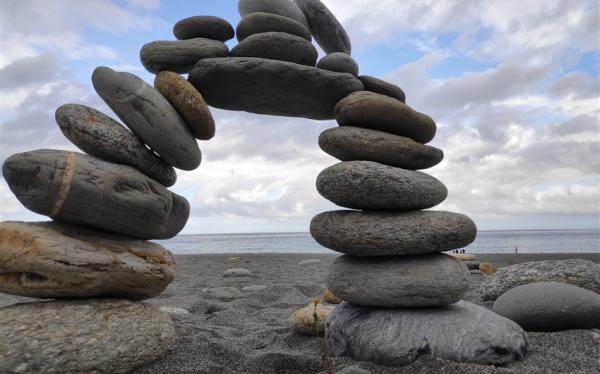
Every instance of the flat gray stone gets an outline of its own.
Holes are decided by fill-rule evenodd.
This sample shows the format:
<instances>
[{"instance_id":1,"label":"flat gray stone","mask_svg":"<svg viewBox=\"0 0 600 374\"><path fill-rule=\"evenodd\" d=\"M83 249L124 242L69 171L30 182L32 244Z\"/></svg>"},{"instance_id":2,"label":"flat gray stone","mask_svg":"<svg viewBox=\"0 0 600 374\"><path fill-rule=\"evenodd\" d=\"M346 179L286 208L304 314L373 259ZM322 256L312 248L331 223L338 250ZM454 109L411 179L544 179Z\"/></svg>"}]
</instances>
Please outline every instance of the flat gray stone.
<instances>
[{"instance_id":1,"label":"flat gray stone","mask_svg":"<svg viewBox=\"0 0 600 374\"><path fill-rule=\"evenodd\" d=\"M310 225L310 231L313 238L322 245L333 250L353 256L388 256L442 252L466 246L475 239L477 230L473 221L462 214L440 211L390 212L370 212L343 210L321 213L313 218Z\"/></svg>"},{"instance_id":2,"label":"flat gray stone","mask_svg":"<svg viewBox=\"0 0 600 374\"><path fill-rule=\"evenodd\" d=\"M449 306L441 308L424 308L402 309L376 308L354 306L345 302L339 305L330 316L330 325L327 331L326 339L329 351L336 356L349 356L359 361L368 361L387 366L402 366L407 365L424 355L460 362L468 362L486 365L504 365L524 358L528 348L527 335L517 324L483 307L462 300Z\"/></svg>"},{"instance_id":3,"label":"flat gray stone","mask_svg":"<svg viewBox=\"0 0 600 374\"><path fill-rule=\"evenodd\" d=\"M189 204L186 199L168 190L161 184L128 166L109 163L80 153L54 150L39 150L12 155L4 162L2 173L11 190L25 207L39 214L46 215L56 220L144 239L166 239L175 236L184 227L189 215Z\"/></svg>"},{"instance_id":4,"label":"flat gray stone","mask_svg":"<svg viewBox=\"0 0 600 374\"><path fill-rule=\"evenodd\" d=\"M430 208L439 204L447 197L448 192L446 188L439 180L422 172L407 170L369 161L350 161L339 163L325 169L318 175L316 183L318 192L327 199L340 206L353 209L373 211L386 210L394 211L405 210L417 210Z\"/></svg>"},{"instance_id":5,"label":"flat gray stone","mask_svg":"<svg viewBox=\"0 0 600 374\"><path fill-rule=\"evenodd\" d=\"M202 290L204 294L208 297L226 301L236 300L244 296L242 294L237 288L231 287L224 286L226 287L207 288Z\"/></svg>"},{"instance_id":6,"label":"flat gray stone","mask_svg":"<svg viewBox=\"0 0 600 374\"><path fill-rule=\"evenodd\" d=\"M155 74L161 71L170 71L181 74L189 73L196 63L201 59L217 57L227 57L229 52L228 47L221 41L203 38L193 38L193 39L173 41L154 41L143 46L140 53L141 62L148 71Z\"/></svg>"},{"instance_id":7,"label":"flat gray stone","mask_svg":"<svg viewBox=\"0 0 600 374\"><path fill-rule=\"evenodd\" d=\"M263 33L255 34L247 37L232 49L230 55L233 57L252 57L286 61L309 66L315 66L318 56L318 52L311 42L301 37L283 32L265 32Z\"/></svg>"},{"instance_id":8,"label":"flat gray stone","mask_svg":"<svg viewBox=\"0 0 600 374\"><path fill-rule=\"evenodd\" d=\"M441 162L444 156L443 151L437 148L421 144L409 138L381 131L348 126L341 126L326 130L319 136L319 145L323 151L342 161L356 161L361 160L372 161L391 166L412 170L426 169L434 166Z\"/></svg>"},{"instance_id":9,"label":"flat gray stone","mask_svg":"<svg viewBox=\"0 0 600 374\"><path fill-rule=\"evenodd\" d=\"M325 120L333 118L333 109L337 102L350 93L362 89L362 85L357 78L349 74L337 73L289 62L255 58L201 59L187 78L202 94L208 104L221 109L238 110L261 114L308 118Z\"/></svg>"},{"instance_id":10,"label":"flat gray stone","mask_svg":"<svg viewBox=\"0 0 600 374\"><path fill-rule=\"evenodd\" d=\"M552 260L523 263L501 268L480 285L479 294L483 301L494 301L501 295L507 291L520 285L538 282L558 282L567 283L599 293L600 293L600 265L591 261L579 259L570 259L568 260Z\"/></svg>"},{"instance_id":11,"label":"flat gray stone","mask_svg":"<svg viewBox=\"0 0 600 374\"><path fill-rule=\"evenodd\" d=\"M257 12L274 14L286 17L296 21L307 27L308 27L308 23L302 11L293 3L287 0L284 1L280 0L240 0L238 3L238 10L240 15L244 17L252 13L256 13Z\"/></svg>"},{"instance_id":12,"label":"flat gray stone","mask_svg":"<svg viewBox=\"0 0 600 374\"><path fill-rule=\"evenodd\" d=\"M174 169L168 165L145 146L139 138L120 124L108 116L88 106L76 104L67 104L58 108L55 114L56 121L65 136L80 149L88 154L110 162L132 166L141 172L168 187L173 185L176 181L177 177Z\"/></svg>"},{"instance_id":13,"label":"flat gray stone","mask_svg":"<svg viewBox=\"0 0 600 374\"><path fill-rule=\"evenodd\" d=\"M363 83L366 92L368 91L388 96L396 99L404 103L406 100L406 96L403 90L398 86L375 77L364 75L357 78Z\"/></svg>"},{"instance_id":14,"label":"flat gray stone","mask_svg":"<svg viewBox=\"0 0 600 374\"><path fill-rule=\"evenodd\" d=\"M201 153L197 143L184 121L170 103L155 89L133 74L127 73L120 73L106 67L99 67L94 70L92 81L96 92L119 117L143 142L160 155L162 159L170 165L183 170L192 170L198 167L201 161Z\"/></svg>"},{"instance_id":15,"label":"flat gray stone","mask_svg":"<svg viewBox=\"0 0 600 374\"><path fill-rule=\"evenodd\" d=\"M203 15L205 16L195 16L183 19L179 21L174 25L173 32L175 37L180 40L184 40L198 38L203 38L217 40L223 42L227 41L233 38L235 34L232 25L225 20L219 17Z\"/></svg>"},{"instance_id":16,"label":"flat gray stone","mask_svg":"<svg viewBox=\"0 0 600 374\"><path fill-rule=\"evenodd\" d=\"M351 55L351 42L344 28L327 7L320 0L294 0L294 3L298 5L306 17L311 32L318 43L326 53L341 52Z\"/></svg>"},{"instance_id":17,"label":"flat gray stone","mask_svg":"<svg viewBox=\"0 0 600 374\"><path fill-rule=\"evenodd\" d=\"M323 69L338 72L344 73L348 73L356 76L358 75L359 67L355 60L350 56L344 53L340 52L335 52L325 56L318 62L317 67Z\"/></svg>"},{"instance_id":18,"label":"flat gray stone","mask_svg":"<svg viewBox=\"0 0 600 374\"><path fill-rule=\"evenodd\" d=\"M241 277L252 276L252 274L249 270L242 268L236 268L232 269L228 269L224 271L223 276L226 277Z\"/></svg>"},{"instance_id":19,"label":"flat gray stone","mask_svg":"<svg viewBox=\"0 0 600 374\"><path fill-rule=\"evenodd\" d=\"M160 308L160 311L171 315L186 315L190 313L187 309L176 307L170 307L166 306Z\"/></svg>"},{"instance_id":20,"label":"flat gray stone","mask_svg":"<svg viewBox=\"0 0 600 374\"><path fill-rule=\"evenodd\" d=\"M301 23L287 17L269 13L259 12L255 12L244 16L238 24L236 33L238 41L242 41L251 35L269 32L282 32L298 36L303 38L310 42L312 38L310 31Z\"/></svg>"},{"instance_id":21,"label":"flat gray stone","mask_svg":"<svg viewBox=\"0 0 600 374\"><path fill-rule=\"evenodd\" d=\"M247 286L242 288L242 291L249 292L255 292L262 291L269 288L265 285L255 285L253 286Z\"/></svg>"}]
</instances>

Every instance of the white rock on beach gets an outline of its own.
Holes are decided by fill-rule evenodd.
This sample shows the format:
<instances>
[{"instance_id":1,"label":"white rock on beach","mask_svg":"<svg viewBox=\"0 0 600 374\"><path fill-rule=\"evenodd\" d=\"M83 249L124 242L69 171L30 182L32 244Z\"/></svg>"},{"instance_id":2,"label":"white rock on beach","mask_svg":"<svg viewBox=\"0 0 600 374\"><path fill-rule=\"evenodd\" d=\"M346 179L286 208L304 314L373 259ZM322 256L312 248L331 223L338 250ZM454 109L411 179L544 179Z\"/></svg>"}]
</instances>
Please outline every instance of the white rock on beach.
<instances>
[{"instance_id":1,"label":"white rock on beach","mask_svg":"<svg viewBox=\"0 0 600 374\"><path fill-rule=\"evenodd\" d=\"M228 269L224 271L223 276L226 277L241 277L252 276L252 274L249 270L242 268L236 268L232 269Z\"/></svg>"},{"instance_id":2,"label":"white rock on beach","mask_svg":"<svg viewBox=\"0 0 600 374\"><path fill-rule=\"evenodd\" d=\"M294 329L301 334L319 336L325 332L329 316L334 309L332 306L325 306L321 304L315 304L311 303L307 306L297 310L292 314L291 319L294 324Z\"/></svg>"}]
</instances>

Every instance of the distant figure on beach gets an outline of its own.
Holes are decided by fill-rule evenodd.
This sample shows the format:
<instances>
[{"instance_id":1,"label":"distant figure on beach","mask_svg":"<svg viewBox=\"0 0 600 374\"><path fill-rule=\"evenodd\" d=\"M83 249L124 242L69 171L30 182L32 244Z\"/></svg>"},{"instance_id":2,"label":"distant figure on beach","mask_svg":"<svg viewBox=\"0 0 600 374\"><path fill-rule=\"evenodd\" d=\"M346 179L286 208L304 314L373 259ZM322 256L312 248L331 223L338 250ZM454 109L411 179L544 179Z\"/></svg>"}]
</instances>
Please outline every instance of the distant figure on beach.
<instances>
[{"instance_id":1,"label":"distant figure on beach","mask_svg":"<svg viewBox=\"0 0 600 374\"><path fill-rule=\"evenodd\" d=\"M518 253L518 249L516 245L515 247L515 255L519 254Z\"/></svg>"}]
</instances>

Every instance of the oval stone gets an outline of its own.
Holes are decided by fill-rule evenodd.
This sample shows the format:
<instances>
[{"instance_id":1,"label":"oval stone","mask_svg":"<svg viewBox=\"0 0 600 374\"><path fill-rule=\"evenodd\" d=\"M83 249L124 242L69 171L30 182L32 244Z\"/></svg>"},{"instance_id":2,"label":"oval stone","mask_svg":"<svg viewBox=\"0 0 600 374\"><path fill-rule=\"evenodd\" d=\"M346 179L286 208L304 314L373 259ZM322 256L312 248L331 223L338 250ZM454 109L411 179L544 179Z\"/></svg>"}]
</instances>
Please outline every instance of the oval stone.
<instances>
[{"instance_id":1,"label":"oval stone","mask_svg":"<svg viewBox=\"0 0 600 374\"><path fill-rule=\"evenodd\" d=\"M205 16L195 16L183 19L179 21L174 25L173 32L175 37L180 40L184 40L198 38L203 38L217 40L223 42L227 41L233 38L235 34L232 25L225 20L219 17L203 15Z\"/></svg>"},{"instance_id":2,"label":"oval stone","mask_svg":"<svg viewBox=\"0 0 600 374\"><path fill-rule=\"evenodd\" d=\"M325 169L318 175L316 184L318 192L324 197L337 205L352 209L375 211L376 210L417 210L430 208L441 203L447 196L448 192L446 188L440 181L433 177L421 172L397 168L369 161L349 161L339 163Z\"/></svg>"},{"instance_id":3,"label":"oval stone","mask_svg":"<svg viewBox=\"0 0 600 374\"><path fill-rule=\"evenodd\" d=\"M406 96L403 90L398 86L375 77L364 75L357 78L363 83L366 92L368 91L380 94L394 98L404 103L406 100Z\"/></svg>"},{"instance_id":4,"label":"oval stone","mask_svg":"<svg viewBox=\"0 0 600 374\"><path fill-rule=\"evenodd\" d=\"M312 38L310 31L302 24L292 19L282 16L274 14L261 12L257 12L246 15L238 24L236 33L238 41L242 41L251 35L269 32L282 32L298 36L303 38L310 42Z\"/></svg>"},{"instance_id":5,"label":"oval stone","mask_svg":"<svg viewBox=\"0 0 600 374\"><path fill-rule=\"evenodd\" d=\"M282 32L264 32L266 33L255 34L246 38L231 50L231 57L253 57L270 59L291 62L304 65L315 66L318 57L318 53L315 47L310 42L303 38L298 36Z\"/></svg>"},{"instance_id":6,"label":"oval stone","mask_svg":"<svg viewBox=\"0 0 600 374\"><path fill-rule=\"evenodd\" d=\"M359 91L351 94L340 101L334 108L335 113L335 117L339 125L344 126L351 126L367 128L383 131L407 137L421 143L426 143L430 141L434 138L436 131L436 125L434 121L426 115L416 111L400 101L386 96L367 91Z\"/></svg>"},{"instance_id":7,"label":"oval stone","mask_svg":"<svg viewBox=\"0 0 600 374\"><path fill-rule=\"evenodd\" d=\"M56 121L64 135L76 146L88 154L110 162L132 166L141 172L168 187L174 184L177 177L174 169L168 165L145 146L137 136L113 119L99 111L84 105L74 104L67 104L58 108L55 114Z\"/></svg>"},{"instance_id":8,"label":"oval stone","mask_svg":"<svg viewBox=\"0 0 600 374\"><path fill-rule=\"evenodd\" d=\"M382 256L366 258L345 255L337 258L331 265L329 269L326 283L328 288L341 299L354 305L387 307L392 308L431 307L448 305L457 302L468 291L470 284L470 274L468 270L461 262L443 254L430 254L426 255L396 256L392 257Z\"/></svg>"},{"instance_id":9,"label":"oval stone","mask_svg":"<svg viewBox=\"0 0 600 374\"><path fill-rule=\"evenodd\" d=\"M107 67L99 67L94 70L92 78L93 85L97 93L128 127L165 161L170 165L183 170L192 170L198 167L201 161L201 153L198 145L184 121L170 103L155 89L133 74L117 72Z\"/></svg>"},{"instance_id":10,"label":"oval stone","mask_svg":"<svg viewBox=\"0 0 600 374\"><path fill-rule=\"evenodd\" d=\"M2 172L11 190L25 207L39 214L46 215L56 220L145 239L166 239L174 236L181 231L187 221L189 214L189 204L184 198L171 192L159 183L128 166L109 163L93 157L73 152L50 150L38 150L13 155L4 162Z\"/></svg>"},{"instance_id":11,"label":"oval stone","mask_svg":"<svg viewBox=\"0 0 600 374\"><path fill-rule=\"evenodd\" d=\"M348 73L357 76L359 69L358 65L354 59L350 56L344 53L340 52L335 52L325 56L318 62L317 67L323 69L343 73Z\"/></svg>"},{"instance_id":12,"label":"oval stone","mask_svg":"<svg viewBox=\"0 0 600 374\"><path fill-rule=\"evenodd\" d=\"M320 0L293 0L303 12L307 20L311 32L320 46L326 53L341 52L351 55L351 42L344 28L327 7Z\"/></svg>"},{"instance_id":13,"label":"oval stone","mask_svg":"<svg viewBox=\"0 0 600 374\"><path fill-rule=\"evenodd\" d=\"M442 161L444 155L442 150L416 142L410 138L375 130L346 126L342 126L326 130L319 136L319 145L323 151L342 161L354 161L361 160L372 161L387 165L399 167L404 169L415 170L430 168Z\"/></svg>"},{"instance_id":14,"label":"oval stone","mask_svg":"<svg viewBox=\"0 0 600 374\"><path fill-rule=\"evenodd\" d=\"M170 71L182 74L189 73L196 63L201 59L217 57L227 57L229 53L228 47L221 41L203 38L192 38L194 39L171 41L154 41L143 46L140 53L141 62L148 71L155 74L161 71Z\"/></svg>"},{"instance_id":15,"label":"oval stone","mask_svg":"<svg viewBox=\"0 0 600 374\"><path fill-rule=\"evenodd\" d=\"M310 225L310 232L314 239L322 245L335 251L355 256L391 256L442 252L463 247L469 244L475 239L477 230L474 222L462 214L440 211L392 212L370 212L341 210L321 213L313 218Z\"/></svg>"},{"instance_id":16,"label":"oval stone","mask_svg":"<svg viewBox=\"0 0 600 374\"><path fill-rule=\"evenodd\" d=\"M279 0L240 0L238 3L238 9L239 13L243 18L249 14L258 12L275 14L289 18L298 22L307 27L308 27L308 23L302 11L291 1L287 0L283 1Z\"/></svg>"}]
</instances>

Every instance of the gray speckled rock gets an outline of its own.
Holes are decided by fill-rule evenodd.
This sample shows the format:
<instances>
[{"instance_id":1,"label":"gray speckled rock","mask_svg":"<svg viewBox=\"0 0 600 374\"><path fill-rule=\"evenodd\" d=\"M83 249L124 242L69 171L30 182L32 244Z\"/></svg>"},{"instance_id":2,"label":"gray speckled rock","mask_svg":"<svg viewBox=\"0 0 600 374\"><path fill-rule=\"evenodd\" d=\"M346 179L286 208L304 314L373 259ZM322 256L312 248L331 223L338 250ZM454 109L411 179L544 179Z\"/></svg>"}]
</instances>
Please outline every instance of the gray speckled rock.
<instances>
[{"instance_id":1,"label":"gray speckled rock","mask_svg":"<svg viewBox=\"0 0 600 374\"><path fill-rule=\"evenodd\" d=\"M323 69L338 72L344 73L348 73L356 76L358 75L359 67L355 60L350 56L344 53L340 52L335 52L325 56L318 62L317 67Z\"/></svg>"},{"instance_id":2,"label":"gray speckled rock","mask_svg":"<svg viewBox=\"0 0 600 374\"><path fill-rule=\"evenodd\" d=\"M467 268L459 261L447 255L435 254L387 257L383 256L365 258L345 255L337 258L331 265L329 269L326 283L331 292L343 300L355 305L400 308L443 306L457 302L469 288L470 282L470 274Z\"/></svg>"},{"instance_id":3,"label":"gray speckled rock","mask_svg":"<svg viewBox=\"0 0 600 374\"><path fill-rule=\"evenodd\" d=\"M404 103L406 100L406 96L403 90L399 87L395 85L375 77L363 75L358 77L358 78L363 84L365 88L365 91L368 91L388 96L396 99Z\"/></svg>"},{"instance_id":4,"label":"gray speckled rock","mask_svg":"<svg viewBox=\"0 0 600 374\"><path fill-rule=\"evenodd\" d=\"M501 268L480 285L479 294L483 301L492 301L497 299L501 295L507 291L520 285L538 282L558 282L567 283L599 293L600 293L600 264L595 263L587 260L575 259L567 260L550 260L544 261L523 263Z\"/></svg>"},{"instance_id":5,"label":"gray speckled rock","mask_svg":"<svg viewBox=\"0 0 600 374\"><path fill-rule=\"evenodd\" d=\"M469 362L487 365L504 365L524 358L528 348L527 335L517 324L483 307L462 300L445 308L391 309L354 306L345 302L339 305L330 316L330 325L326 336L328 351L337 356L349 356L359 361L369 361L386 366L400 366L407 365L424 355L447 359L459 362Z\"/></svg>"},{"instance_id":6,"label":"gray speckled rock","mask_svg":"<svg viewBox=\"0 0 600 374\"><path fill-rule=\"evenodd\" d=\"M225 286L226 287L221 287L202 289L203 293L206 297L211 298L217 299L225 301L230 301L244 297L238 289L233 287Z\"/></svg>"},{"instance_id":7,"label":"gray speckled rock","mask_svg":"<svg viewBox=\"0 0 600 374\"><path fill-rule=\"evenodd\" d=\"M416 142L409 138L376 130L347 126L342 126L326 130L319 136L319 145L323 151L342 161L352 161L363 160L370 161L411 170L425 169L436 165L443 160L444 155L442 150Z\"/></svg>"},{"instance_id":8,"label":"gray speckled rock","mask_svg":"<svg viewBox=\"0 0 600 374\"><path fill-rule=\"evenodd\" d=\"M559 331L573 329L585 329L600 328L600 294L570 284L555 282L537 282L518 286L501 295L494 303L492 309L497 313L516 322L527 331Z\"/></svg>"},{"instance_id":9,"label":"gray speckled rock","mask_svg":"<svg viewBox=\"0 0 600 374\"><path fill-rule=\"evenodd\" d=\"M183 19L179 21L174 25L173 30L174 35L177 39L182 40L197 38L203 38L217 40L223 42L227 41L233 38L235 34L232 25L221 17L206 16L195 16Z\"/></svg>"},{"instance_id":10,"label":"gray speckled rock","mask_svg":"<svg viewBox=\"0 0 600 374\"><path fill-rule=\"evenodd\" d=\"M293 0L306 16L311 32L318 43L326 53L341 52L351 55L351 42L344 28L327 7L320 0Z\"/></svg>"},{"instance_id":11,"label":"gray speckled rock","mask_svg":"<svg viewBox=\"0 0 600 374\"><path fill-rule=\"evenodd\" d=\"M182 74L188 73L200 59L219 57L227 57L229 52L228 47L221 41L203 38L193 38L193 39L173 41L154 41L143 46L140 53L141 62L148 71L156 74L161 71L170 71Z\"/></svg>"},{"instance_id":12,"label":"gray speckled rock","mask_svg":"<svg viewBox=\"0 0 600 374\"><path fill-rule=\"evenodd\" d=\"M302 37L308 41L312 40L311 34L307 27L300 23L292 19L282 16L274 14L261 12L257 12L246 15L238 24L236 33L238 41L242 41L251 35L268 32L282 32Z\"/></svg>"},{"instance_id":13,"label":"gray speckled rock","mask_svg":"<svg viewBox=\"0 0 600 374\"><path fill-rule=\"evenodd\" d=\"M5 373L127 373L140 366L153 362L165 353L175 344L176 338L174 327L168 315L145 303L135 303L119 300L87 300L85 301L59 301L16 304L0 309L0 372Z\"/></svg>"},{"instance_id":14,"label":"gray speckled rock","mask_svg":"<svg viewBox=\"0 0 600 374\"><path fill-rule=\"evenodd\" d=\"M390 212L369 212L341 210L321 213L313 218L310 225L310 231L313 238L322 245L333 250L353 256L386 256L433 253L446 251L466 246L475 239L477 230L473 221L461 214L442 211Z\"/></svg>"},{"instance_id":15,"label":"gray speckled rock","mask_svg":"<svg viewBox=\"0 0 600 374\"><path fill-rule=\"evenodd\" d=\"M231 50L231 57L253 57L270 59L291 62L304 65L315 66L318 57L318 53L315 47L308 41L302 37L282 32L265 32L248 36Z\"/></svg>"},{"instance_id":16,"label":"gray speckled rock","mask_svg":"<svg viewBox=\"0 0 600 374\"><path fill-rule=\"evenodd\" d=\"M445 186L438 180L433 177L421 172L393 167L369 161L349 161L339 163L325 169L318 175L316 184L318 192L327 199L340 206L353 209L373 211L384 210L396 211L401 210L417 210L430 208L439 204L447 197L448 192Z\"/></svg>"},{"instance_id":17,"label":"gray speckled rock","mask_svg":"<svg viewBox=\"0 0 600 374\"><path fill-rule=\"evenodd\" d=\"M177 178L175 170L158 157L144 145L138 137L108 116L88 106L75 104L67 104L58 108L55 114L56 121L64 135L79 148L88 154L110 162L128 165L133 167L150 177L168 187L173 185Z\"/></svg>"},{"instance_id":18,"label":"gray speckled rock","mask_svg":"<svg viewBox=\"0 0 600 374\"><path fill-rule=\"evenodd\" d=\"M25 207L39 214L46 215L56 220L145 239L165 239L175 236L184 227L189 215L189 205L186 199L171 192L159 183L128 166L109 163L86 155L72 152L52 150L38 150L13 155L4 162L2 170L3 175L11 190Z\"/></svg>"},{"instance_id":19,"label":"gray speckled rock","mask_svg":"<svg viewBox=\"0 0 600 374\"><path fill-rule=\"evenodd\" d=\"M201 60L191 72L188 79L201 92L209 105L223 109L248 111L253 113L319 119L333 119L333 109L337 102L350 93L362 89L362 85L357 78L349 74L337 73L293 63L259 58L216 58Z\"/></svg>"},{"instance_id":20,"label":"gray speckled rock","mask_svg":"<svg viewBox=\"0 0 600 374\"><path fill-rule=\"evenodd\" d=\"M175 261L171 253L158 244L110 234L103 232L55 222L34 223L14 222L1 222L0 227L0 292L30 297L55 298L121 297L141 300L157 296L162 293L175 276Z\"/></svg>"},{"instance_id":21,"label":"gray speckled rock","mask_svg":"<svg viewBox=\"0 0 600 374\"><path fill-rule=\"evenodd\" d=\"M308 23L302 11L292 2L288 0L240 0L238 3L238 9L239 13L243 18L249 14L258 12L275 14L292 19L308 27Z\"/></svg>"},{"instance_id":22,"label":"gray speckled rock","mask_svg":"<svg viewBox=\"0 0 600 374\"><path fill-rule=\"evenodd\" d=\"M165 161L172 166L185 170L192 170L198 167L201 161L201 153L197 143L184 121L170 103L155 89L133 74L127 73L120 73L106 67L99 67L94 70L92 78L93 85L99 95L127 126Z\"/></svg>"}]
</instances>

